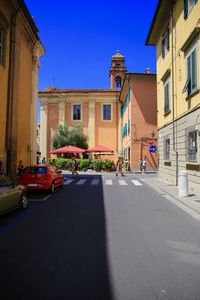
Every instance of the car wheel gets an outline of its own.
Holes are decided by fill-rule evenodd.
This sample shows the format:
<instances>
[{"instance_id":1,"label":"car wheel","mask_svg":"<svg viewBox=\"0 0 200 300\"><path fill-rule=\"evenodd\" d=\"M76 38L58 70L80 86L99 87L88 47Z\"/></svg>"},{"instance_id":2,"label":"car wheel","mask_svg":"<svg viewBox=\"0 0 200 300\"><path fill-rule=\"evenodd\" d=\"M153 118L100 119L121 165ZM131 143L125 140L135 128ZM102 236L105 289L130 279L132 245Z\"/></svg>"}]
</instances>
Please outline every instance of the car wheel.
<instances>
[{"instance_id":1,"label":"car wheel","mask_svg":"<svg viewBox=\"0 0 200 300\"><path fill-rule=\"evenodd\" d=\"M26 193L22 193L20 201L20 209L22 209L22 210L26 208L27 208L28 204L28 199Z\"/></svg>"},{"instance_id":2,"label":"car wheel","mask_svg":"<svg viewBox=\"0 0 200 300\"><path fill-rule=\"evenodd\" d=\"M52 182L51 187L51 193L55 193L55 186L54 182Z\"/></svg>"}]
</instances>

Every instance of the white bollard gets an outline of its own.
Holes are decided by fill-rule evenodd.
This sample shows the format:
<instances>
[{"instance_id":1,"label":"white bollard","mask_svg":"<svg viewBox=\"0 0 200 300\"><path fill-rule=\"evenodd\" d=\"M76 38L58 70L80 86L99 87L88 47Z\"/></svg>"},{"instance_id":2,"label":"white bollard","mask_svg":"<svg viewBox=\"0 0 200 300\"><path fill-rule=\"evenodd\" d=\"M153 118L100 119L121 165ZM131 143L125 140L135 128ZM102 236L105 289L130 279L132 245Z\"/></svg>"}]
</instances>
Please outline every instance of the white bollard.
<instances>
[{"instance_id":1,"label":"white bollard","mask_svg":"<svg viewBox=\"0 0 200 300\"><path fill-rule=\"evenodd\" d=\"M189 195L188 190L188 175L186 171L180 171L179 174L178 184L179 192L179 197L187 197Z\"/></svg>"}]
</instances>

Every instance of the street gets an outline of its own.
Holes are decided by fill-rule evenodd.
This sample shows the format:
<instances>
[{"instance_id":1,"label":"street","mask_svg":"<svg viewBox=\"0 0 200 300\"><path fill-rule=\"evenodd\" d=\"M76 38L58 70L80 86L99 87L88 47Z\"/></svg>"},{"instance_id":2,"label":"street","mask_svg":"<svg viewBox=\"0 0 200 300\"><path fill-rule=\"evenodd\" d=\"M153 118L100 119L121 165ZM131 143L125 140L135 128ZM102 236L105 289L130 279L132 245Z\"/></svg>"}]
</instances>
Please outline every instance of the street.
<instances>
[{"instance_id":1,"label":"street","mask_svg":"<svg viewBox=\"0 0 200 300\"><path fill-rule=\"evenodd\" d=\"M32 201L27 210L13 212L0 218L0 266L1 300L14 299L21 300L30 299L109 300L148 300L161 299L200 300L200 223L185 212L164 198L145 183L149 175L134 174L123 177L108 173L100 175L86 173L76 177L66 174L63 188L58 190L52 195L37 193L32 197Z\"/></svg>"}]
</instances>

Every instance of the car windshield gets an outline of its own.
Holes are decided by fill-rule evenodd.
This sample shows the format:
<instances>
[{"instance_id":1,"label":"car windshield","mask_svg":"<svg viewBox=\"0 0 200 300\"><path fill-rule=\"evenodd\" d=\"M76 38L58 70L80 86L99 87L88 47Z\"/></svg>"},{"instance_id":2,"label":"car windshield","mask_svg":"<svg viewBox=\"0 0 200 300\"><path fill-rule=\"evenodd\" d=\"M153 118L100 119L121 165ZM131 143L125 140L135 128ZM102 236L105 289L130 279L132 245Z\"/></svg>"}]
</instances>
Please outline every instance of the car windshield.
<instances>
[{"instance_id":1,"label":"car windshield","mask_svg":"<svg viewBox=\"0 0 200 300\"><path fill-rule=\"evenodd\" d=\"M42 174L47 173L47 168L45 167L28 167L24 169L23 173L26 174Z\"/></svg>"},{"instance_id":2,"label":"car windshield","mask_svg":"<svg viewBox=\"0 0 200 300\"><path fill-rule=\"evenodd\" d=\"M5 175L0 175L0 187L10 186L12 183L10 179Z\"/></svg>"}]
</instances>

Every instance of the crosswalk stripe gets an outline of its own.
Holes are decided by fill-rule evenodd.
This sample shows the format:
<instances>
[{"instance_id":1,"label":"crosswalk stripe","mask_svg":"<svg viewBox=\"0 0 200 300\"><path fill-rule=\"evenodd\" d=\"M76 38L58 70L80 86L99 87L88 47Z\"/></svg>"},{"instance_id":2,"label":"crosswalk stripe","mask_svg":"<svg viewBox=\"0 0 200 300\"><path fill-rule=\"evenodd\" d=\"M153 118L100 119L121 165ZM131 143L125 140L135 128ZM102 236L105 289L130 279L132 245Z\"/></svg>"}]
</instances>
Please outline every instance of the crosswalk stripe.
<instances>
[{"instance_id":1,"label":"crosswalk stripe","mask_svg":"<svg viewBox=\"0 0 200 300\"><path fill-rule=\"evenodd\" d=\"M112 180L105 180L105 184L108 185L112 185Z\"/></svg>"},{"instance_id":2,"label":"crosswalk stripe","mask_svg":"<svg viewBox=\"0 0 200 300\"><path fill-rule=\"evenodd\" d=\"M124 180L119 180L119 184L121 185L125 185L123 186L128 185L126 181Z\"/></svg>"},{"instance_id":3,"label":"crosswalk stripe","mask_svg":"<svg viewBox=\"0 0 200 300\"><path fill-rule=\"evenodd\" d=\"M146 181L146 179L142 178L139 179L144 182Z\"/></svg>"},{"instance_id":4,"label":"crosswalk stripe","mask_svg":"<svg viewBox=\"0 0 200 300\"><path fill-rule=\"evenodd\" d=\"M67 185L73 182L75 180L73 179L67 179L64 183L64 185Z\"/></svg>"},{"instance_id":5,"label":"crosswalk stripe","mask_svg":"<svg viewBox=\"0 0 200 300\"><path fill-rule=\"evenodd\" d=\"M132 180L133 184L136 186L141 186L142 184L137 180Z\"/></svg>"},{"instance_id":6,"label":"crosswalk stripe","mask_svg":"<svg viewBox=\"0 0 200 300\"><path fill-rule=\"evenodd\" d=\"M91 185L98 185L99 183L99 179L93 179L91 183Z\"/></svg>"},{"instance_id":7,"label":"crosswalk stripe","mask_svg":"<svg viewBox=\"0 0 200 300\"><path fill-rule=\"evenodd\" d=\"M86 179L81 179L75 184L78 185L82 185L88 180Z\"/></svg>"}]
</instances>

